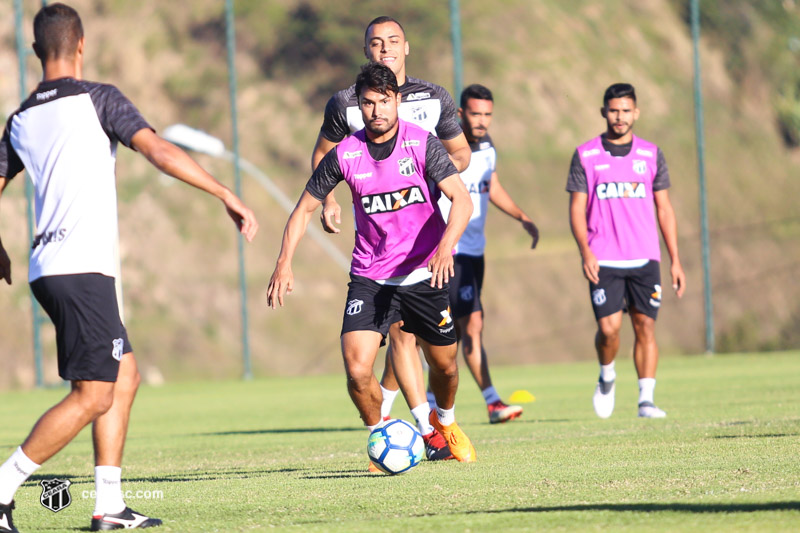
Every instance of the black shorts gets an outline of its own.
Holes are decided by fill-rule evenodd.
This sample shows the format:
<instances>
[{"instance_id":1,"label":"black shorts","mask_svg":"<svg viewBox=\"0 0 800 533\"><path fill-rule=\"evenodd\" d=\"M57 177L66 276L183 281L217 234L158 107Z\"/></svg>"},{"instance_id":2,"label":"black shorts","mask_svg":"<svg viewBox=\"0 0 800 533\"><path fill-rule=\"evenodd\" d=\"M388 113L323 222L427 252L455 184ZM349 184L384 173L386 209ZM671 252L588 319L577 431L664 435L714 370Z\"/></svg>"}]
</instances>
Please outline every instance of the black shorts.
<instances>
[{"instance_id":1,"label":"black shorts","mask_svg":"<svg viewBox=\"0 0 800 533\"><path fill-rule=\"evenodd\" d=\"M482 305L480 299L484 275L485 263L483 256L473 256L457 253L454 257L454 267L455 275L450 280L449 297L454 319L465 317L477 311L482 311Z\"/></svg>"},{"instance_id":2,"label":"black shorts","mask_svg":"<svg viewBox=\"0 0 800 533\"><path fill-rule=\"evenodd\" d=\"M660 263L652 260L640 268L617 268L601 266L599 273L599 284L590 283L590 292L594 313L597 320L623 310L633 309L656 320L661 303Z\"/></svg>"},{"instance_id":3,"label":"black shorts","mask_svg":"<svg viewBox=\"0 0 800 533\"><path fill-rule=\"evenodd\" d=\"M58 373L65 381L95 381L116 382L122 355L132 351L125 328L121 322L117 302L114 278L98 274L76 274L40 277L30 284L33 293L55 325L58 356Z\"/></svg>"},{"instance_id":4,"label":"black shorts","mask_svg":"<svg viewBox=\"0 0 800 533\"><path fill-rule=\"evenodd\" d=\"M402 330L416 335L431 345L444 346L455 344L456 340L454 325L450 312L447 286L440 289L430 286L429 280L406 286L382 285L364 277L351 274L346 306L343 318L342 334L353 331L377 331L383 336L382 346L391 324L403 320Z\"/></svg>"}]
</instances>

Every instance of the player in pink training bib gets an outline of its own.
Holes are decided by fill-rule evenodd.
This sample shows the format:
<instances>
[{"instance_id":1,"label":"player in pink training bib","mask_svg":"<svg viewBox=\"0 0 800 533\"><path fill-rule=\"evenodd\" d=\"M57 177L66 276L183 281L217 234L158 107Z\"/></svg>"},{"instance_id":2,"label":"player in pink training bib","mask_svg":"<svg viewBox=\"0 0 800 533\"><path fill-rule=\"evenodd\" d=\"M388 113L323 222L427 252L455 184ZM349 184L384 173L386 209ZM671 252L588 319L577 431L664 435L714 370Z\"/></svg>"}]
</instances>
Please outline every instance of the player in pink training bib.
<instances>
[{"instance_id":1,"label":"player in pink training bib","mask_svg":"<svg viewBox=\"0 0 800 533\"><path fill-rule=\"evenodd\" d=\"M613 414L616 376L614 361L619 348L623 311L630 314L635 337L634 360L639 380L638 416L645 418L663 418L667 414L654 404L655 377L658 359L658 349L655 337L655 321L661 304L660 249L657 226L660 227L671 262L670 275L673 288L679 298L684 294L686 279L678 254L676 218L668 195L669 175L664 155L657 146L634 135L633 126L639 115L634 86L620 82L607 88L601 113L608 123L606 132L578 147L573 156L566 189L570 194L570 221L573 234L581 254L584 276L588 279L592 304L598 326L595 345L600 366L600 374L593 398L595 413L603 419Z\"/></svg>"},{"instance_id":2,"label":"player in pink training bib","mask_svg":"<svg viewBox=\"0 0 800 533\"><path fill-rule=\"evenodd\" d=\"M373 364L392 324L402 322L403 331L415 335L430 366L431 382L439 407L429 415L430 424L446 439L450 453L461 462L476 461L475 449L455 421L454 405L458 379L456 359L456 339L448 301L447 284L453 273L453 250L469 220L472 210L471 200L441 142L423 129L398 119L398 108L401 99L396 76L388 66L373 62L363 67L354 87L365 128L356 132L327 153L315 170L287 223L278 260L267 291L268 306L283 305L285 293L291 291L294 282L291 265L294 252L314 212L340 181L345 181L351 190L357 224L349 287L343 319L341 341L349 394L369 431L381 424L381 390L373 371ZM441 193L454 203L446 224L436 202Z\"/></svg>"}]
</instances>

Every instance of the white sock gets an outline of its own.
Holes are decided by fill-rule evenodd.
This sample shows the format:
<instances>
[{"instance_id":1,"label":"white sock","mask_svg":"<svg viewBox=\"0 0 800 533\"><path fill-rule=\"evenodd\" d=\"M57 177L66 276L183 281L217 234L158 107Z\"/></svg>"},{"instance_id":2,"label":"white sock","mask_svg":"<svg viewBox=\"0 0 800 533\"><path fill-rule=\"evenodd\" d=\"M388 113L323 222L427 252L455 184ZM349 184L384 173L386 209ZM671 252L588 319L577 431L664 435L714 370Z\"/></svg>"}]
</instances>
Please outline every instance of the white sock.
<instances>
[{"instance_id":1,"label":"white sock","mask_svg":"<svg viewBox=\"0 0 800 533\"><path fill-rule=\"evenodd\" d=\"M487 405L494 403L501 400L499 395L493 386L491 386L482 390L482 393Z\"/></svg>"},{"instance_id":2,"label":"white sock","mask_svg":"<svg viewBox=\"0 0 800 533\"><path fill-rule=\"evenodd\" d=\"M615 361L613 361L607 365L600 365L600 377L603 381L607 383L615 380L616 376L615 367Z\"/></svg>"},{"instance_id":3,"label":"white sock","mask_svg":"<svg viewBox=\"0 0 800 533\"><path fill-rule=\"evenodd\" d=\"M454 407L450 409L444 409L440 407L437 407L436 410L437 415L440 422L443 426L447 426L455 422Z\"/></svg>"},{"instance_id":4,"label":"white sock","mask_svg":"<svg viewBox=\"0 0 800 533\"><path fill-rule=\"evenodd\" d=\"M436 399L434 393L430 390L429 389L426 393L427 398L429 405L430 410L432 410L436 409L437 403L436 404Z\"/></svg>"},{"instance_id":5,"label":"white sock","mask_svg":"<svg viewBox=\"0 0 800 533\"><path fill-rule=\"evenodd\" d=\"M382 418L377 424L371 425L365 425L367 429L370 433L375 429L382 426L384 424L384 420Z\"/></svg>"},{"instance_id":6,"label":"white sock","mask_svg":"<svg viewBox=\"0 0 800 533\"><path fill-rule=\"evenodd\" d=\"M394 391L384 388L381 384L380 388L382 393L381 416L382 419L390 414L393 403L399 392L399 389Z\"/></svg>"},{"instance_id":7,"label":"white sock","mask_svg":"<svg viewBox=\"0 0 800 533\"><path fill-rule=\"evenodd\" d=\"M638 380L639 388L639 403L646 402L654 403L654 390L656 383L656 378L642 378Z\"/></svg>"},{"instance_id":8,"label":"white sock","mask_svg":"<svg viewBox=\"0 0 800 533\"><path fill-rule=\"evenodd\" d=\"M121 512L125 509L126 505L122 497L121 484L121 467L109 466L95 466L95 473L96 502L93 516L101 516L105 514L115 514Z\"/></svg>"},{"instance_id":9,"label":"white sock","mask_svg":"<svg viewBox=\"0 0 800 533\"><path fill-rule=\"evenodd\" d=\"M431 410L428 403L425 402L412 409L411 408L411 413L415 420L418 429L422 435L427 435L433 431L433 427L429 421L429 415Z\"/></svg>"},{"instance_id":10,"label":"white sock","mask_svg":"<svg viewBox=\"0 0 800 533\"><path fill-rule=\"evenodd\" d=\"M17 490L40 466L27 457L20 446L5 463L0 466L0 504L8 505L12 501Z\"/></svg>"}]
</instances>

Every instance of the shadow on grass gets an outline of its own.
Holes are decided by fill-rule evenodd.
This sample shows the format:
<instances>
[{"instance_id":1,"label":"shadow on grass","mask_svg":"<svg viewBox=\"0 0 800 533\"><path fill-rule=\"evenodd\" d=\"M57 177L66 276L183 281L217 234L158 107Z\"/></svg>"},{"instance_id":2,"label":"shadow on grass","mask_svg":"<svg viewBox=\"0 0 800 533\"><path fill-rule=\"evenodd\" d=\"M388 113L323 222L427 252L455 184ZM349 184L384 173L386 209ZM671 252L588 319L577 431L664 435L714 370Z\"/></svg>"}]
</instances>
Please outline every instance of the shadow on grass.
<instances>
[{"instance_id":1,"label":"shadow on grass","mask_svg":"<svg viewBox=\"0 0 800 533\"><path fill-rule=\"evenodd\" d=\"M214 481L224 479L245 479L270 475L297 472L303 470L298 468L278 468L272 469L229 470L196 472L183 472L174 474L132 477L123 477L123 483L133 482L156 483L202 481ZM34 474L25 483L38 485L40 480L48 480L56 478L68 480L74 483L94 483L94 476L57 473L44 475Z\"/></svg>"},{"instance_id":2,"label":"shadow on grass","mask_svg":"<svg viewBox=\"0 0 800 533\"><path fill-rule=\"evenodd\" d=\"M47 474L33 474L27 479L26 483L33 483L38 485L40 480L51 480L55 478L64 480L68 480L73 483L80 482L78 483L87 482L94 483L94 475L78 475L62 473L49 473Z\"/></svg>"},{"instance_id":3,"label":"shadow on grass","mask_svg":"<svg viewBox=\"0 0 800 533\"><path fill-rule=\"evenodd\" d=\"M123 482L150 482L155 483L178 482L207 481L213 481L225 479L244 479L260 477L264 477L268 475L289 473L301 471L299 468L278 468L274 469L229 470L222 471L190 472L177 473L172 475L160 475L124 478Z\"/></svg>"},{"instance_id":4,"label":"shadow on grass","mask_svg":"<svg viewBox=\"0 0 800 533\"><path fill-rule=\"evenodd\" d=\"M728 439L751 438L772 438L789 437L793 437L800 436L800 433L769 433L771 434L743 435L717 435L710 438L717 439Z\"/></svg>"},{"instance_id":5,"label":"shadow on grass","mask_svg":"<svg viewBox=\"0 0 800 533\"><path fill-rule=\"evenodd\" d=\"M554 418L550 419L546 418L518 418L513 420L513 425L528 424L556 423L574 422L576 420L572 419Z\"/></svg>"},{"instance_id":6,"label":"shadow on grass","mask_svg":"<svg viewBox=\"0 0 800 533\"><path fill-rule=\"evenodd\" d=\"M283 428L252 430L236 430L216 432L194 434L194 436L222 436L245 435L289 434L302 433L320 433L343 432L365 431L365 427L341 427L337 428L331 427L314 427L310 428Z\"/></svg>"},{"instance_id":7,"label":"shadow on grass","mask_svg":"<svg viewBox=\"0 0 800 533\"><path fill-rule=\"evenodd\" d=\"M495 510L477 511L468 511L464 514L532 513L571 512L598 511L633 512L685 512L701 514L710 513L743 513L777 511L800 511L800 501L787 501L785 502L746 503L712 503L706 504L684 503L637 503L619 504L607 503L515 508Z\"/></svg>"},{"instance_id":8,"label":"shadow on grass","mask_svg":"<svg viewBox=\"0 0 800 533\"><path fill-rule=\"evenodd\" d=\"M380 479L387 476L383 475L376 475L376 473L372 473L365 470L344 470L340 471L315 474L308 474L300 477L303 479L316 480L323 479L343 479L366 478L371 478Z\"/></svg>"}]
</instances>

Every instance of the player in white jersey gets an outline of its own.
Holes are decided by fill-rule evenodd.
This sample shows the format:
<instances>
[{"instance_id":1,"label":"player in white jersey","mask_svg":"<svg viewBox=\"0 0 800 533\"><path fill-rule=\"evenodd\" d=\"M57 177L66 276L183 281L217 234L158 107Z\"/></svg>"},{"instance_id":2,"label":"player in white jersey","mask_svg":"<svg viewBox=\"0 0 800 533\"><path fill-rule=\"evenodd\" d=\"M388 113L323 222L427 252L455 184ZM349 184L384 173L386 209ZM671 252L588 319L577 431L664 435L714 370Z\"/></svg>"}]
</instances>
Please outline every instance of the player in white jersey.
<instances>
[{"instance_id":1,"label":"player in white jersey","mask_svg":"<svg viewBox=\"0 0 800 533\"><path fill-rule=\"evenodd\" d=\"M438 85L407 76L405 68L405 58L411 50L402 27L394 18L382 16L370 21L365 32L364 52L367 59L388 66L396 76L401 96L398 112L400 118L417 125L437 136L459 172L468 167L471 151L458 123L455 104L448 92ZM429 459L446 459L452 457L445 442L428 421L430 410L426 396L423 372L414 335L401 330L398 323L390 328L391 343L387 353L381 387L383 398L382 413L387 419L399 387L402 391L426 443L426 454ZM316 169L323 157L346 137L364 127L353 86L335 93L326 106L324 119L312 157L312 170ZM341 223L341 209L332 193L324 200L321 218L323 227L330 233L339 233L336 224Z\"/></svg>"},{"instance_id":2,"label":"player in white jersey","mask_svg":"<svg viewBox=\"0 0 800 533\"><path fill-rule=\"evenodd\" d=\"M20 485L47 460L69 443L85 426L91 423L95 462L96 501L90 530L154 527L162 522L135 512L126 506L121 489L121 462L131 408L140 379L136 361L119 315L116 298L114 248L117 231L117 204L114 165L118 142L143 154L158 169L219 198L248 242L254 237L258 225L251 210L181 150L158 136L126 97L114 86L81 80L85 42L80 17L73 8L57 3L41 8L34 20L34 50L43 65L43 81L8 121L0 143L0 192L22 169L27 169L35 188L37 233L31 253L29 280L33 293L56 325L59 376L71 382L71 392L37 421L29 436L0 468L0 533L17 532L12 521L13 498ZM0 278L11 284L11 263L0 240Z\"/></svg>"},{"instance_id":3,"label":"player in white jersey","mask_svg":"<svg viewBox=\"0 0 800 533\"><path fill-rule=\"evenodd\" d=\"M493 97L490 89L478 84L473 84L464 89L461 95L458 113L461 120L461 126L471 147L472 155L469 167L460 174L473 201L473 213L470 221L456 247L455 264L455 274L450 281L450 298L452 315L456 322L456 329L466 363L486 401L490 423L500 423L519 417L522 413L522 407L504 403L492 384L486 352L482 343L482 333L484 325L484 315L480 297L484 274L485 226L489 202L520 223L533 240L531 248L535 248L540 237L537 227L501 185L496 169L496 151L488 132L492 119L493 107ZM439 202L442 213L446 217L451 204L445 199Z\"/></svg>"}]
</instances>

